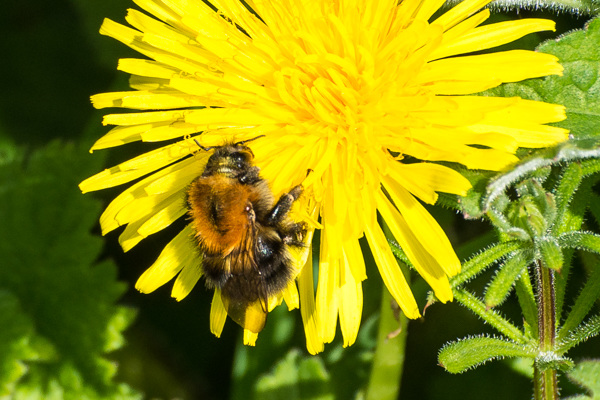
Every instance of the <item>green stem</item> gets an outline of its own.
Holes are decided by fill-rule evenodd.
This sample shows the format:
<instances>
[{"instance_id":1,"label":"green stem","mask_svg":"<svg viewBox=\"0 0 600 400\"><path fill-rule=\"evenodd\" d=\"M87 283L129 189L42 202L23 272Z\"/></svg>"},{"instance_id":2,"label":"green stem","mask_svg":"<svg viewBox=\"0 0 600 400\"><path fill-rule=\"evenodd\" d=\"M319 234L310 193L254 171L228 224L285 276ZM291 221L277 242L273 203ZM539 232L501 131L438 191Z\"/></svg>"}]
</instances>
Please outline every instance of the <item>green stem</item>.
<instances>
[{"instance_id":1,"label":"green stem","mask_svg":"<svg viewBox=\"0 0 600 400\"><path fill-rule=\"evenodd\" d=\"M396 400L400 389L401 377L405 356L405 347L406 343L408 319L401 313L398 320L397 306L386 288L382 290L382 296L376 352L374 358L370 377L366 395L366 400ZM394 336L389 334L399 332ZM393 310L392 306L392 302L395 306Z\"/></svg>"},{"instance_id":2,"label":"green stem","mask_svg":"<svg viewBox=\"0 0 600 400\"><path fill-rule=\"evenodd\" d=\"M544 267L539 260L535 263L538 289L538 328L540 340L540 354L552 352L554 349L556 334L556 312L554 280L554 271ZM535 363L534 372L534 396L536 400L554 400L558 399L558 390L556 369L550 368L540 370L538 363Z\"/></svg>"}]
</instances>

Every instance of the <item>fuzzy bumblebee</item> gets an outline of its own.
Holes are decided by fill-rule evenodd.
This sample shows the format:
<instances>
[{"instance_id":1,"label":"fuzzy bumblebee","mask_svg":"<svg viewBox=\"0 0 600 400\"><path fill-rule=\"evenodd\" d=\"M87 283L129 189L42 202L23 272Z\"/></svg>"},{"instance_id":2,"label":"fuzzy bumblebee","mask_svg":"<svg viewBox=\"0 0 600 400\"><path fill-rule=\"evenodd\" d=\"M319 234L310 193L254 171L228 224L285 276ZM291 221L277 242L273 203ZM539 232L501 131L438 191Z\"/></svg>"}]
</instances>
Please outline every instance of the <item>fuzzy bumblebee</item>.
<instances>
[{"instance_id":1,"label":"fuzzy bumblebee","mask_svg":"<svg viewBox=\"0 0 600 400\"><path fill-rule=\"evenodd\" d=\"M252 164L254 156L245 141L221 146L205 148L199 145L205 151L214 149L202 174L191 183L187 190L186 201L198 248L202 257L202 270L207 288L220 290L223 303L229 316L244 328L256 333L260 332L265 325L268 308L269 298L282 292L293 277L292 260L289 247L304 247L303 240L306 235L306 224L291 221L288 214L294 202L302 193L303 187L298 184L276 202L267 182L260 177L260 169Z\"/></svg>"}]
</instances>

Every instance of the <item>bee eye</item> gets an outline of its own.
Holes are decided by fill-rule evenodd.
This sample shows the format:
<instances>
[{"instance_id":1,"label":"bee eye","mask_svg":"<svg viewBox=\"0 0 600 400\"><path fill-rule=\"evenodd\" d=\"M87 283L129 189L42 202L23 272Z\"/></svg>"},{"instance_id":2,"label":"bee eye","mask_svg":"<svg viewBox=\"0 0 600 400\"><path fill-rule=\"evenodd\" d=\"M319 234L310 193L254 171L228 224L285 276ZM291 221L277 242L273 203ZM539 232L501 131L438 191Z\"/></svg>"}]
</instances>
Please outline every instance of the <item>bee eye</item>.
<instances>
[{"instance_id":1,"label":"bee eye","mask_svg":"<svg viewBox=\"0 0 600 400\"><path fill-rule=\"evenodd\" d=\"M231 155L232 160L236 166L241 167L246 164L250 163L251 159L251 157L250 153L246 152L236 152Z\"/></svg>"}]
</instances>

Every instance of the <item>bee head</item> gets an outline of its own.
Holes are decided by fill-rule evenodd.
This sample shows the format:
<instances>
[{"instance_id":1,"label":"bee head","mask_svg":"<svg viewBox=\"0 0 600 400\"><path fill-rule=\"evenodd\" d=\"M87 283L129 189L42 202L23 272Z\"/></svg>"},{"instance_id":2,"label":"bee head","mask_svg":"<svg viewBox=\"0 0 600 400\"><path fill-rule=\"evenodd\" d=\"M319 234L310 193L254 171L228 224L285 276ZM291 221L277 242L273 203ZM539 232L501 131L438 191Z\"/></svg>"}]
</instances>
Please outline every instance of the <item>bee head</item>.
<instances>
[{"instance_id":1,"label":"bee head","mask_svg":"<svg viewBox=\"0 0 600 400\"><path fill-rule=\"evenodd\" d=\"M196 140L196 142L201 149L206 151L214 149L214 153L209 158L203 174L205 176L211 175L219 173L231 176L237 176L252 167L252 162L254 155L252 151L246 144L248 142L264 136L262 135L255 138L235 143L227 143L222 146L206 147L201 146Z\"/></svg>"},{"instance_id":2,"label":"bee head","mask_svg":"<svg viewBox=\"0 0 600 400\"><path fill-rule=\"evenodd\" d=\"M248 147L244 145L235 143L237 144L223 146L217 149L209 159L208 164L212 161L217 163L222 166L225 166L236 169L245 169L249 167L254 157L252 150Z\"/></svg>"},{"instance_id":3,"label":"bee head","mask_svg":"<svg viewBox=\"0 0 600 400\"><path fill-rule=\"evenodd\" d=\"M222 146L216 147L214 153L210 156L205 168L204 175L212 175L218 173L230 176L237 176L247 170L252 166L252 162L254 155L250 148L240 143L230 144Z\"/></svg>"}]
</instances>

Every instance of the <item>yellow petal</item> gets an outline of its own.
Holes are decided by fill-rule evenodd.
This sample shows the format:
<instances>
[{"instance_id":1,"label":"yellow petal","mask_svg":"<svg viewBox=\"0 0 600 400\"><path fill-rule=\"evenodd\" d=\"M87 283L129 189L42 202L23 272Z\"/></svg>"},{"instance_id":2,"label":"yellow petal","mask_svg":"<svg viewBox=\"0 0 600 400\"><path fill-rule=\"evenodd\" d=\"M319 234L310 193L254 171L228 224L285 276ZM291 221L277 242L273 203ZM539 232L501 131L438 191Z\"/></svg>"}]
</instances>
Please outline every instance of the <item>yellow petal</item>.
<instances>
[{"instance_id":1,"label":"yellow petal","mask_svg":"<svg viewBox=\"0 0 600 400\"><path fill-rule=\"evenodd\" d=\"M378 225L367 226L365 234L381 276L387 288L402 310L408 318L414 319L420 317L420 313L417 305L410 288L407 283L390 249L385 236Z\"/></svg>"},{"instance_id":2,"label":"yellow petal","mask_svg":"<svg viewBox=\"0 0 600 400\"><path fill-rule=\"evenodd\" d=\"M447 237L437 222L417 200L405 189L397 182L385 176L382 183L397 207L406 223L427 252L434 256L447 275L452 276L457 274L460 270L461 264Z\"/></svg>"},{"instance_id":3,"label":"yellow petal","mask_svg":"<svg viewBox=\"0 0 600 400\"><path fill-rule=\"evenodd\" d=\"M300 299L300 309L306 338L307 348L310 354L316 354L324 351L324 342L321 337L317 325L317 311L315 305L313 271L312 250L311 248L307 261L298 277L298 283Z\"/></svg>"},{"instance_id":4,"label":"yellow petal","mask_svg":"<svg viewBox=\"0 0 600 400\"><path fill-rule=\"evenodd\" d=\"M459 3L432 22L432 24L436 24L442 26L444 30L448 30L480 9L490 2L490 0L466 0Z\"/></svg>"},{"instance_id":5,"label":"yellow petal","mask_svg":"<svg viewBox=\"0 0 600 400\"><path fill-rule=\"evenodd\" d=\"M201 258L200 254L197 254L197 263L187 264L182 270L177 277L172 289L171 296L175 298L178 301L180 301L188 295L194 287L202 275L202 271L200 266L202 258Z\"/></svg>"},{"instance_id":6,"label":"yellow petal","mask_svg":"<svg viewBox=\"0 0 600 400\"><path fill-rule=\"evenodd\" d=\"M113 187L131 181L149 173L157 170L182 158L190 154L190 150L187 146L183 146L179 143L175 143L146 153L108 169L89 178L83 181L79 186L83 193Z\"/></svg>"},{"instance_id":7,"label":"yellow petal","mask_svg":"<svg viewBox=\"0 0 600 400\"><path fill-rule=\"evenodd\" d=\"M329 230L325 220L325 226L321 238L321 250L319 262L319 271L316 302L320 333L321 337L325 343L330 343L334 339L337 323L339 304L339 276L340 272L339 259L331 257L330 253L331 247L337 246L335 239L330 243L332 234Z\"/></svg>"},{"instance_id":8,"label":"yellow petal","mask_svg":"<svg viewBox=\"0 0 600 400\"><path fill-rule=\"evenodd\" d=\"M563 67L558 63L558 59L554 55L523 50L512 50L511 51L447 58L434 61L427 64L429 69L420 74L419 81L424 84L441 80L459 80L517 82L525 79L550 75L562 75Z\"/></svg>"},{"instance_id":9,"label":"yellow petal","mask_svg":"<svg viewBox=\"0 0 600 400\"><path fill-rule=\"evenodd\" d=\"M471 187L471 183L462 175L456 171L447 167L441 165L429 163L419 163L407 164L399 162L394 162L389 170L390 177L400 185L405 188L411 193L423 201L430 204L435 204L437 197L437 192L442 192L451 193L464 196Z\"/></svg>"},{"instance_id":10,"label":"yellow petal","mask_svg":"<svg viewBox=\"0 0 600 400\"><path fill-rule=\"evenodd\" d=\"M283 297L285 301L289 311L299 308L299 296L298 291L296 287L295 281L290 281L287 286L283 293Z\"/></svg>"},{"instance_id":11,"label":"yellow petal","mask_svg":"<svg viewBox=\"0 0 600 400\"><path fill-rule=\"evenodd\" d=\"M339 313L340 325L344 341L344 347L352 345L355 341L357 337L362 315L363 297L361 282L356 280L352 274L348 257L344 251L344 255L341 270L340 304Z\"/></svg>"},{"instance_id":12,"label":"yellow petal","mask_svg":"<svg viewBox=\"0 0 600 400\"><path fill-rule=\"evenodd\" d=\"M215 289L211 306L210 315L210 330L216 337L220 337L225 323L227 315L226 310L222 302L221 297L221 293L219 289Z\"/></svg>"},{"instance_id":13,"label":"yellow petal","mask_svg":"<svg viewBox=\"0 0 600 400\"><path fill-rule=\"evenodd\" d=\"M244 329L243 334L243 341L244 345L253 346L255 346L258 335L258 334L246 329Z\"/></svg>"},{"instance_id":14,"label":"yellow petal","mask_svg":"<svg viewBox=\"0 0 600 400\"><path fill-rule=\"evenodd\" d=\"M543 19L523 19L525 20L506 21L487 25L472 29L468 33L445 45L443 44L431 54L431 59L435 59L455 55L473 52L491 48L516 40L530 33L542 31L555 30L555 25L554 21Z\"/></svg>"},{"instance_id":15,"label":"yellow petal","mask_svg":"<svg viewBox=\"0 0 600 400\"><path fill-rule=\"evenodd\" d=\"M433 289L438 299L443 302L451 301L453 297L452 292L447 277L439 263L432 255L425 250L420 241L419 238L415 237L411 229L406 222L389 201L382 194L378 199L378 209L389 227L392 234L406 254L409 259L417 271Z\"/></svg>"},{"instance_id":16,"label":"yellow petal","mask_svg":"<svg viewBox=\"0 0 600 400\"><path fill-rule=\"evenodd\" d=\"M192 244L193 231L189 225L167 244L153 265L143 273L136 283L136 289L143 293L150 293L174 278L176 274L188 265L192 265L198 261L198 255Z\"/></svg>"}]
</instances>

